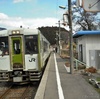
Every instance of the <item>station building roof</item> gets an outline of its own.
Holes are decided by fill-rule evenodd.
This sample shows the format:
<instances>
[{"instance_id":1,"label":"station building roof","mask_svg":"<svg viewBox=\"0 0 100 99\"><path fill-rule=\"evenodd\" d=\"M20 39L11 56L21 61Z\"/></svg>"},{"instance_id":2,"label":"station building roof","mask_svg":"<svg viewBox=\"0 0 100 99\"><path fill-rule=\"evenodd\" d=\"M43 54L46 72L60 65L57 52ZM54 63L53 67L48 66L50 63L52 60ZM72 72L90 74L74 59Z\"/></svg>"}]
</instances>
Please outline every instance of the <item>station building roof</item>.
<instances>
[{"instance_id":1,"label":"station building roof","mask_svg":"<svg viewBox=\"0 0 100 99\"><path fill-rule=\"evenodd\" d=\"M78 31L75 35L74 33L73 38L77 38L84 35L98 35L96 34L100 35L100 30L95 30L97 31Z\"/></svg>"}]
</instances>

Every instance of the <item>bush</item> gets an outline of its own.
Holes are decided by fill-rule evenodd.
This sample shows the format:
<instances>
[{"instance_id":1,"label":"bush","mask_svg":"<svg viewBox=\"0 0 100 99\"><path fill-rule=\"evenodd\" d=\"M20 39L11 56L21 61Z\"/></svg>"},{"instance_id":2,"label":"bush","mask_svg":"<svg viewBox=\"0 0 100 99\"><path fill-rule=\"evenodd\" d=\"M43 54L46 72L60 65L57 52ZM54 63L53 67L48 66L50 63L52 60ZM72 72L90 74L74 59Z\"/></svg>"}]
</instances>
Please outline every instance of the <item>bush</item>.
<instances>
[{"instance_id":1,"label":"bush","mask_svg":"<svg viewBox=\"0 0 100 99\"><path fill-rule=\"evenodd\" d=\"M88 67L90 68L85 69L85 72L96 73L97 72L96 68L92 67Z\"/></svg>"}]
</instances>

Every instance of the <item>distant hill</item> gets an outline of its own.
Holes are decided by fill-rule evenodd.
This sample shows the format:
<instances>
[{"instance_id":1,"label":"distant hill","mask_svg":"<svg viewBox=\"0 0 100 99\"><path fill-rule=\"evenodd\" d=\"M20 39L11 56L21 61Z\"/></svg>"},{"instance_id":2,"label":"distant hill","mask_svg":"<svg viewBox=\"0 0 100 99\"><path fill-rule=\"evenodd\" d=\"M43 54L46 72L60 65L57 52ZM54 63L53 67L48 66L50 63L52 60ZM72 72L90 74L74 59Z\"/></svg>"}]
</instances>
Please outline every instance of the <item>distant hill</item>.
<instances>
[{"instance_id":1,"label":"distant hill","mask_svg":"<svg viewBox=\"0 0 100 99\"><path fill-rule=\"evenodd\" d=\"M6 30L6 28L1 28L0 26L0 32L2 30Z\"/></svg>"},{"instance_id":2,"label":"distant hill","mask_svg":"<svg viewBox=\"0 0 100 99\"><path fill-rule=\"evenodd\" d=\"M56 34L59 30L59 27L42 27L38 28L42 33L49 41L51 44L51 45L56 44L56 36L57 38ZM65 41L69 40L68 39L68 33L69 35L68 31L63 28L60 28L61 33L60 34L60 38Z\"/></svg>"}]
</instances>

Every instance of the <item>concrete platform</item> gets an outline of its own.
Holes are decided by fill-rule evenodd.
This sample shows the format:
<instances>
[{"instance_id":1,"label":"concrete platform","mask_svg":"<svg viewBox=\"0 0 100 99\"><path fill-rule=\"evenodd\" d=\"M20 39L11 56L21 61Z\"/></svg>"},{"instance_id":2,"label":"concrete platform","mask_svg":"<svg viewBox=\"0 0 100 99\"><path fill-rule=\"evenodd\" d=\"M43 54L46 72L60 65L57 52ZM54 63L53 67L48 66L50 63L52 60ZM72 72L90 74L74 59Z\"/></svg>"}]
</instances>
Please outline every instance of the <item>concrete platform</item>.
<instances>
[{"instance_id":1,"label":"concrete platform","mask_svg":"<svg viewBox=\"0 0 100 99\"><path fill-rule=\"evenodd\" d=\"M52 53L50 57L50 59L47 66L43 76L40 84L34 99L100 99L100 94L96 92L94 88L87 82L86 81L82 76L82 75L75 73L77 74L68 74L68 73L65 67L64 66L64 65L66 61L66 59L62 59L58 54Z\"/></svg>"}]
</instances>

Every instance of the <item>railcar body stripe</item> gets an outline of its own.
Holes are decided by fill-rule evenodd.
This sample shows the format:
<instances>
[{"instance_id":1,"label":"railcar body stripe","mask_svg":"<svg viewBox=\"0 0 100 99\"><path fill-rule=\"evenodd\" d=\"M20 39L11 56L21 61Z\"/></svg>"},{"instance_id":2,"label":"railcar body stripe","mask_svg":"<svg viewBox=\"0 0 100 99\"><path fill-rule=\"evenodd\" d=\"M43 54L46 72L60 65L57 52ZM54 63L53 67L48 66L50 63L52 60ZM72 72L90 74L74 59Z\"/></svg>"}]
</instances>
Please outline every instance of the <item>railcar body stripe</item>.
<instances>
[{"instance_id":1,"label":"railcar body stripe","mask_svg":"<svg viewBox=\"0 0 100 99\"><path fill-rule=\"evenodd\" d=\"M61 85L59 73L57 63L55 53L54 55L55 64L56 76L57 81L58 91L59 99L64 99L63 91Z\"/></svg>"},{"instance_id":2,"label":"railcar body stripe","mask_svg":"<svg viewBox=\"0 0 100 99\"><path fill-rule=\"evenodd\" d=\"M40 33L38 33L38 70L41 70L41 55L40 55L41 53L40 50L41 52L40 47L41 46L40 43L41 43L40 40Z\"/></svg>"}]
</instances>

